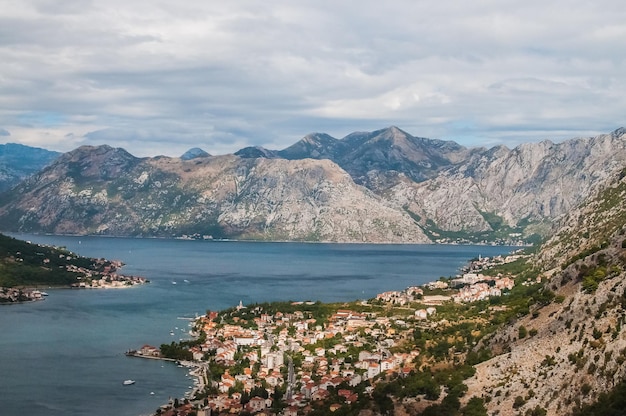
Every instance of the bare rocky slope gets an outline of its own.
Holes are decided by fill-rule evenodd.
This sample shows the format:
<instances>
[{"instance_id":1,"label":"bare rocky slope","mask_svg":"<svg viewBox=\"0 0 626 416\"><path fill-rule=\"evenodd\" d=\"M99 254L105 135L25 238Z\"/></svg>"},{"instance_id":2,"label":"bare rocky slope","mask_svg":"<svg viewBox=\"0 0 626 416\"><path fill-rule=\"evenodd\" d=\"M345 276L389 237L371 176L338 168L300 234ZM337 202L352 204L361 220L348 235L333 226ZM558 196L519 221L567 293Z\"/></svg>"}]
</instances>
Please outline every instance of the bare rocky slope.
<instances>
[{"instance_id":1,"label":"bare rocky slope","mask_svg":"<svg viewBox=\"0 0 626 416\"><path fill-rule=\"evenodd\" d=\"M566 213L594 192L598 184L618 171L626 164L626 129L622 128L596 137L572 139L559 143L548 141L523 144L511 150L501 145L490 149L463 147L454 142L415 137L394 126L372 132L353 133L339 140L322 133L311 134L286 149L279 151L256 148L243 149L237 154L248 158L325 159L333 160L351 175L355 182L364 185L399 209L410 213L433 240L473 239L473 241L506 239L512 234L522 233L527 240L533 234L544 236L549 234L551 221Z\"/></svg>"},{"instance_id":2,"label":"bare rocky slope","mask_svg":"<svg viewBox=\"0 0 626 416\"><path fill-rule=\"evenodd\" d=\"M553 221L594 193L605 179L617 173L626 163L626 129L622 128L601 136L568 140L557 144L549 141L523 144L513 149L500 146L491 149L463 147L453 142L415 137L395 127L370 132L353 133L341 139L318 133L308 135L290 147L279 151L253 147L242 149L233 155L212 156L200 149L192 149L180 158L163 157L139 159L122 150L105 146L80 148L63 156L57 163L0 198L0 228L9 231L109 234L113 235L176 236L188 235L236 238L321 241L413 242L532 242L551 234Z\"/></svg>"},{"instance_id":3,"label":"bare rocky slope","mask_svg":"<svg viewBox=\"0 0 626 416\"><path fill-rule=\"evenodd\" d=\"M620 170L626 163L626 129L619 129L612 133L591 138L570 140L557 144L548 141L524 144L510 150L502 146L471 154L466 161L443 170L434 178L423 182L416 182L401 178L384 189L376 188L378 193L415 214L425 228L432 230L434 238L447 233L462 230L477 233L501 229L528 234L547 234L545 224L569 211L595 192L599 184Z\"/></svg>"},{"instance_id":4,"label":"bare rocky slope","mask_svg":"<svg viewBox=\"0 0 626 416\"><path fill-rule=\"evenodd\" d=\"M210 238L233 238L308 241L364 242L407 242L422 243L430 241L410 216L389 206L386 202L365 188L354 183L348 174L331 161L268 159L245 159L232 155L213 157L198 157L187 160L163 157L139 159L120 149L100 147L83 147L64 155L51 166L23 183L13 192L3 195L0 211L0 227L9 231L113 235L164 236L192 236Z\"/></svg>"},{"instance_id":5,"label":"bare rocky slope","mask_svg":"<svg viewBox=\"0 0 626 416\"><path fill-rule=\"evenodd\" d=\"M469 388L466 399L473 396L485 397L489 414L506 415L530 414L537 409L546 411L548 415L568 415L585 404L593 403L603 393L610 391L626 379L626 332L624 328L626 317L626 189L626 168L618 174L604 182L598 194L561 219L559 231L543 245L533 262L537 275L546 281L545 288L554 292L556 301L544 306L532 305L530 314L508 325L489 338L484 344L495 354L493 358L477 365L476 375L466 382Z\"/></svg>"}]
</instances>

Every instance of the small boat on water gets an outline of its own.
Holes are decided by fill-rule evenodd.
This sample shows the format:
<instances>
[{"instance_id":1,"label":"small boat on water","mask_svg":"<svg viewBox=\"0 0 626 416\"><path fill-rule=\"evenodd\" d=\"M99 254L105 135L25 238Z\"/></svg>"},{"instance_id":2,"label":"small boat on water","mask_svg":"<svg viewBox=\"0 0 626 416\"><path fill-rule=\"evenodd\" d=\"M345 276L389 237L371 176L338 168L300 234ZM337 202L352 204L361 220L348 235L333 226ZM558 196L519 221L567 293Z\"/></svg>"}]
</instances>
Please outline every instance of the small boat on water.
<instances>
[{"instance_id":1,"label":"small boat on water","mask_svg":"<svg viewBox=\"0 0 626 416\"><path fill-rule=\"evenodd\" d=\"M135 384L135 381L130 379L123 381L123 385L130 385Z\"/></svg>"},{"instance_id":2,"label":"small boat on water","mask_svg":"<svg viewBox=\"0 0 626 416\"><path fill-rule=\"evenodd\" d=\"M34 290L31 292L33 296L38 297L43 297L48 296L48 293L41 291L38 290Z\"/></svg>"}]
</instances>

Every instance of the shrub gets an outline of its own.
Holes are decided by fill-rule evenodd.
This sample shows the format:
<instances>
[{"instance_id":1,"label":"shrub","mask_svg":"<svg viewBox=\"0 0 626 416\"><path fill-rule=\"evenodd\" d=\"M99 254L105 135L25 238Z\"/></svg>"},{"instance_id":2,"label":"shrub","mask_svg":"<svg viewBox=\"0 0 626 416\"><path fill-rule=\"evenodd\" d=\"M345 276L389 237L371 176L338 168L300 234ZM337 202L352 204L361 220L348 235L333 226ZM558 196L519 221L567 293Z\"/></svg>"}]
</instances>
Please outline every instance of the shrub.
<instances>
[{"instance_id":1,"label":"shrub","mask_svg":"<svg viewBox=\"0 0 626 416\"><path fill-rule=\"evenodd\" d=\"M525 403L526 402L522 396L517 396L514 400L513 407L514 409L518 409L518 408L523 406Z\"/></svg>"},{"instance_id":2,"label":"shrub","mask_svg":"<svg viewBox=\"0 0 626 416\"><path fill-rule=\"evenodd\" d=\"M537 405L533 410L529 409L525 414L525 416L546 416L547 414L547 410L543 408L542 408Z\"/></svg>"},{"instance_id":3,"label":"shrub","mask_svg":"<svg viewBox=\"0 0 626 416\"><path fill-rule=\"evenodd\" d=\"M525 338L527 335L527 330L524 326L520 326L518 330L518 338L521 339Z\"/></svg>"}]
</instances>

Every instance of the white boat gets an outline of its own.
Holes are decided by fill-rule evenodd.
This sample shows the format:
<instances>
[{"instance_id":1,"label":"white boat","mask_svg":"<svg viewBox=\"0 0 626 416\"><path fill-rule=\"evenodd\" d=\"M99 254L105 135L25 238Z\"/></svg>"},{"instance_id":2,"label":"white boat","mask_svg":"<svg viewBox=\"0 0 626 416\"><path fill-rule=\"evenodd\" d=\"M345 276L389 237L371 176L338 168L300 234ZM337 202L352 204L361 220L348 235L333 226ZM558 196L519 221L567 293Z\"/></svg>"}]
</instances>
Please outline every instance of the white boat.
<instances>
[{"instance_id":1,"label":"white boat","mask_svg":"<svg viewBox=\"0 0 626 416\"><path fill-rule=\"evenodd\" d=\"M128 379L123 381L123 385L130 385L135 384L135 381L133 380Z\"/></svg>"}]
</instances>

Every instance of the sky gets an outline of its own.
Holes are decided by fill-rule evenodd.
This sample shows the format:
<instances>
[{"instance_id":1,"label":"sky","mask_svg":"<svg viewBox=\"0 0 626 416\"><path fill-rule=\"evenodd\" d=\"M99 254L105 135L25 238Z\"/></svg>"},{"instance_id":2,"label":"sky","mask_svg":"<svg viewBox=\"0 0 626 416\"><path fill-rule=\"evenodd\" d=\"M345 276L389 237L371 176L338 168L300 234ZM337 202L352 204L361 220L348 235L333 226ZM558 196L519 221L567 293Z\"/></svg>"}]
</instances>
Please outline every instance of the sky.
<instances>
[{"instance_id":1,"label":"sky","mask_svg":"<svg viewBox=\"0 0 626 416\"><path fill-rule=\"evenodd\" d=\"M465 146L515 146L523 142L588 137L626 126L626 6L622 0L477 0L469 1L269 0L263 1L157 0L0 0L0 143L19 143L64 152L83 145L105 144L123 148L137 156L178 156L194 146L213 154L227 154L250 145L282 150L313 131L341 138L355 131L373 131L394 125L414 136L455 141Z\"/></svg>"}]
</instances>

